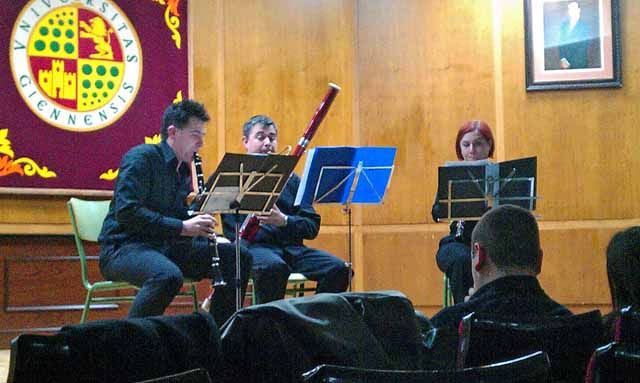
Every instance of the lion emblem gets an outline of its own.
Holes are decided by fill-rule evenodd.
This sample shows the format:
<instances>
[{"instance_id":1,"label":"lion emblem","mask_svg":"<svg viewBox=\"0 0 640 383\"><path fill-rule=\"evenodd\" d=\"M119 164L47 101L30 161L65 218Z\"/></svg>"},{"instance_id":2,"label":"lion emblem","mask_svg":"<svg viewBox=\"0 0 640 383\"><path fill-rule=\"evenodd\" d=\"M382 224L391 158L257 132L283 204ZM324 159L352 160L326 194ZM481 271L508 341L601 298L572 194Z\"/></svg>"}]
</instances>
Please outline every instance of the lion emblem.
<instances>
[{"instance_id":1,"label":"lion emblem","mask_svg":"<svg viewBox=\"0 0 640 383\"><path fill-rule=\"evenodd\" d=\"M94 48L97 53L90 54L91 58L113 60L113 51L111 45L111 33L113 33L112 29L107 27L105 23L101 18L96 16L90 19L88 24L81 20L79 25L81 29L80 34L80 38L91 38L95 46Z\"/></svg>"}]
</instances>

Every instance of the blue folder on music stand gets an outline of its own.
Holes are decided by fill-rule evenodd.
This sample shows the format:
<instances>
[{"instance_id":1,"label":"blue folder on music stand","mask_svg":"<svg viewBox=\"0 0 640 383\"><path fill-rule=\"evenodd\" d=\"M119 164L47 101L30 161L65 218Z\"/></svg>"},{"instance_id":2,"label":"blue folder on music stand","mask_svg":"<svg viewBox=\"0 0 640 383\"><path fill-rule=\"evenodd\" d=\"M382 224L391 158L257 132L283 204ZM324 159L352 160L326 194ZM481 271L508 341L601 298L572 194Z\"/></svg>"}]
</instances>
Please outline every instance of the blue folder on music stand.
<instances>
[{"instance_id":1,"label":"blue folder on music stand","mask_svg":"<svg viewBox=\"0 0 640 383\"><path fill-rule=\"evenodd\" d=\"M311 205L315 203L331 203L345 205L344 209L348 216L348 245L349 291L351 291L352 246L351 242L351 204L355 203L372 204L382 203L385 193L389 186L393 171L396 148L390 147L346 147L317 147L309 150L301 182L294 205Z\"/></svg>"},{"instance_id":2,"label":"blue folder on music stand","mask_svg":"<svg viewBox=\"0 0 640 383\"><path fill-rule=\"evenodd\" d=\"M343 147L317 147L309 150L302 178L301 185L296 196L295 205L311 205L315 203L335 203L345 205L356 203L374 204L381 203L388 188L393 171L396 148L390 147Z\"/></svg>"}]
</instances>

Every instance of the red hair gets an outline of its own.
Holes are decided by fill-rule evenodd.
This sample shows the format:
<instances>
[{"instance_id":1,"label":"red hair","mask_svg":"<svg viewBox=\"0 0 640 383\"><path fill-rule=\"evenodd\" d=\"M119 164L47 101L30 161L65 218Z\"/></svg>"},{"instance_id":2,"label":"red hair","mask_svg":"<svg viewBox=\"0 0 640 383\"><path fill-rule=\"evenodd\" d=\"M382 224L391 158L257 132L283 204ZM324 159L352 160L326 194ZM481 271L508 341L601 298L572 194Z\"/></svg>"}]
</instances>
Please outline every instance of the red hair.
<instances>
[{"instance_id":1,"label":"red hair","mask_svg":"<svg viewBox=\"0 0 640 383\"><path fill-rule=\"evenodd\" d=\"M460 161L464 159L461 152L460 145L461 140L464 135L470 132L477 131L491 144L488 156L492 157L494 150L495 145L493 136L490 128L488 124L481 120L471 120L464 123L460 128L457 135L455 144L455 148L457 156Z\"/></svg>"}]
</instances>

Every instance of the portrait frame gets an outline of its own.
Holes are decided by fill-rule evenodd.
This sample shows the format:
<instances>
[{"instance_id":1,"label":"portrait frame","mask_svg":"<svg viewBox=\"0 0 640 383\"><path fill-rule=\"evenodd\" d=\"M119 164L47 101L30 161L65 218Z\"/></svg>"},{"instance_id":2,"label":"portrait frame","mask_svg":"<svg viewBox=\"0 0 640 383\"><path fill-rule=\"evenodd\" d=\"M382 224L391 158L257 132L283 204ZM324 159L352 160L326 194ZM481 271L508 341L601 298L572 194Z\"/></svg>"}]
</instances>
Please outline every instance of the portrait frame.
<instances>
[{"instance_id":1,"label":"portrait frame","mask_svg":"<svg viewBox=\"0 0 640 383\"><path fill-rule=\"evenodd\" d=\"M619 1L615 0L524 0L526 91L622 87Z\"/></svg>"}]
</instances>

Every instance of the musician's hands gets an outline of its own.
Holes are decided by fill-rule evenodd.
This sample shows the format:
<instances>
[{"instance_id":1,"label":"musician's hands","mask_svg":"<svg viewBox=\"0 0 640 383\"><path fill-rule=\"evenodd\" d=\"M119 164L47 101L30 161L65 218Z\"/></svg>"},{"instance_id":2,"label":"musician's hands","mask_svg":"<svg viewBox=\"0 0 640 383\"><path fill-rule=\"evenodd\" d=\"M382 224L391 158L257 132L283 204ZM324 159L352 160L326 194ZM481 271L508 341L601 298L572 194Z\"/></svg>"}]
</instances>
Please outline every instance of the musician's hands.
<instances>
[{"instance_id":1,"label":"musician's hands","mask_svg":"<svg viewBox=\"0 0 640 383\"><path fill-rule=\"evenodd\" d=\"M207 237L211 239L215 239L215 227L217 223L216 219L209 214L200 214L202 215L197 215L187 220L183 221L183 225L181 233L182 236L190 236L188 237L202 236Z\"/></svg>"},{"instance_id":2,"label":"musician's hands","mask_svg":"<svg viewBox=\"0 0 640 383\"><path fill-rule=\"evenodd\" d=\"M271 224L280 227L285 226L287 222L286 219L286 215L282 213L275 203L272 208L267 215L258 215L257 218L261 224Z\"/></svg>"}]
</instances>

